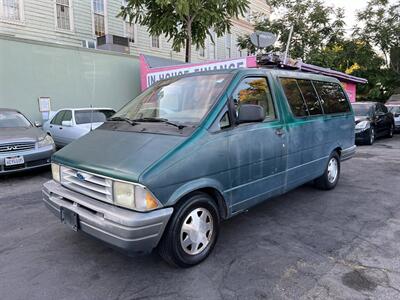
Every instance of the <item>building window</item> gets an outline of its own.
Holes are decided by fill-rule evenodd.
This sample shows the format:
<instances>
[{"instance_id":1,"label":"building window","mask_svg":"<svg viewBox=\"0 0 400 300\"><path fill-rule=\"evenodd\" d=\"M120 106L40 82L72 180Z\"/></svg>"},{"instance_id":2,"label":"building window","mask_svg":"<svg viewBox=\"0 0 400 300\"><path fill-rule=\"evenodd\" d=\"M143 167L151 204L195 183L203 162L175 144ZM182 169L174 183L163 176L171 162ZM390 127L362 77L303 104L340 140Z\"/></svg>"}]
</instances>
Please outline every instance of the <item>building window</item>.
<instances>
[{"instance_id":1,"label":"building window","mask_svg":"<svg viewBox=\"0 0 400 300\"><path fill-rule=\"evenodd\" d=\"M94 30L94 34L99 37L100 36L104 36L106 32L105 25L105 5L104 0L93 0L93 10Z\"/></svg>"},{"instance_id":2,"label":"building window","mask_svg":"<svg viewBox=\"0 0 400 300\"><path fill-rule=\"evenodd\" d=\"M72 24L71 15L71 5L70 0L56 0L56 7L57 27L58 29L67 30L72 30L72 29L71 22Z\"/></svg>"},{"instance_id":3,"label":"building window","mask_svg":"<svg viewBox=\"0 0 400 300\"><path fill-rule=\"evenodd\" d=\"M127 37L130 43L135 43L136 35L135 30L136 32L136 27L134 23L126 22L125 23L125 37Z\"/></svg>"},{"instance_id":4,"label":"building window","mask_svg":"<svg viewBox=\"0 0 400 300\"><path fill-rule=\"evenodd\" d=\"M226 56L226 58L231 58L231 53L232 39L232 35L229 33L227 33L225 37Z\"/></svg>"},{"instance_id":5,"label":"building window","mask_svg":"<svg viewBox=\"0 0 400 300\"><path fill-rule=\"evenodd\" d=\"M159 36L151 36L151 47L156 48L160 48L160 40Z\"/></svg>"},{"instance_id":6,"label":"building window","mask_svg":"<svg viewBox=\"0 0 400 300\"><path fill-rule=\"evenodd\" d=\"M199 56L201 57L205 57L205 48L201 47L200 47L198 51L199 51Z\"/></svg>"},{"instance_id":7,"label":"building window","mask_svg":"<svg viewBox=\"0 0 400 300\"><path fill-rule=\"evenodd\" d=\"M22 0L0 0L0 18L12 21L21 21L22 19Z\"/></svg>"},{"instance_id":8,"label":"building window","mask_svg":"<svg viewBox=\"0 0 400 300\"><path fill-rule=\"evenodd\" d=\"M211 31L211 36L209 44L209 53L210 59L216 59L216 47L217 37L215 32Z\"/></svg>"}]
</instances>

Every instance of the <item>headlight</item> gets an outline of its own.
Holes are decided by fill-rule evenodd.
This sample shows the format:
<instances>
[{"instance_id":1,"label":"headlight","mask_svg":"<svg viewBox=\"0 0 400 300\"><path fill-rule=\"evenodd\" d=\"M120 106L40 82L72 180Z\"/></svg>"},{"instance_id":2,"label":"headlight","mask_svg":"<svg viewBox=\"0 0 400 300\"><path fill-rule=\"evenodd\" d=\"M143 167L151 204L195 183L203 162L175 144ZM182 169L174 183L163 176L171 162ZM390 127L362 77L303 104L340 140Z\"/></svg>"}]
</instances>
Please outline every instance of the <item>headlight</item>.
<instances>
[{"instance_id":1,"label":"headlight","mask_svg":"<svg viewBox=\"0 0 400 300\"><path fill-rule=\"evenodd\" d=\"M161 207L161 205L157 199L144 187L137 185L118 181L114 181L113 185L114 203L116 205L140 211L147 211L155 209Z\"/></svg>"},{"instance_id":2,"label":"headlight","mask_svg":"<svg viewBox=\"0 0 400 300\"><path fill-rule=\"evenodd\" d=\"M47 146L55 144L54 143L54 142L51 136L47 135L44 138L38 141L38 148Z\"/></svg>"},{"instance_id":3,"label":"headlight","mask_svg":"<svg viewBox=\"0 0 400 300\"><path fill-rule=\"evenodd\" d=\"M55 182L60 182L60 166L58 164L52 163L51 166L53 180L57 181Z\"/></svg>"},{"instance_id":4,"label":"headlight","mask_svg":"<svg viewBox=\"0 0 400 300\"><path fill-rule=\"evenodd\" d=\"M359 122L358 124L356 124L355 128L357 129L361 129L361 130L369 128L370 124L369 121L363 121Z\"/></svg>"}]
</instances>

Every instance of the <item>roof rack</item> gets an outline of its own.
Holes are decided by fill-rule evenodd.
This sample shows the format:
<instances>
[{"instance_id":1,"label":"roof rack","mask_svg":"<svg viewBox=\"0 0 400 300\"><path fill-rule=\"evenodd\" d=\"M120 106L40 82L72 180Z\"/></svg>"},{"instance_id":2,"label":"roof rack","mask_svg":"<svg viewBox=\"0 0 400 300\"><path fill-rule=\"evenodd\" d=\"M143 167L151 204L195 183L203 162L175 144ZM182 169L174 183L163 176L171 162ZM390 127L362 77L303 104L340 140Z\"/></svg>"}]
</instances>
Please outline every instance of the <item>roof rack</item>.
<instances>
[{"instance_id":1,"label":"roof rack","mask_svg":"<svg viewBox=\"0 0 400 300\"><path fill-rule=\"evenodd\" d=\"M286 62L283 54L279 52L271 52L269 53L260 53L256 55L256 62L258 67L263 68L275 68L291 70L300 70L301 61L299 60L294 60L290 58L286 58Z\"/></svg>"}]
</instances>

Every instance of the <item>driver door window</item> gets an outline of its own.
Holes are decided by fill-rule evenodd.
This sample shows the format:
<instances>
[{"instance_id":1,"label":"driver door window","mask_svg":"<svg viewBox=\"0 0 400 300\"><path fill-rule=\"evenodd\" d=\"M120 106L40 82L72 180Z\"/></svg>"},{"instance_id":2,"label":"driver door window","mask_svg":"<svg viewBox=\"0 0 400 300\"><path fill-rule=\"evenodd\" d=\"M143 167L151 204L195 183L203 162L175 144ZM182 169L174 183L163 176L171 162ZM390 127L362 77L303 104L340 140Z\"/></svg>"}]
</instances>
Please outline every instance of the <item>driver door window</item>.
<instances>
[{"instance_id":1,"label":"driver door window","mask_svg":"<svg viewBox=\"0 0 400 300\"><path fill-rule=\"evenodd\" d=\"M56 125L61 125L65 111L60 111L60 113L59 111L53 119L52 118L51 124Z\"/></svg>"},{"instance_id":2,"label":"driver door window","mask_svg":"<svg viewBox=\"0 0 400 300\"><path fill-rule=\"evenodd\" d=\"M238 86L233 94L233 99L237 117L241 105L246 104L260 105L264 108L265 116L265 120L272 120L276 119L276 116L272 98L269 86L266 78L262 77L250 77L242 80Z\"/></svg>"}]
</instances>

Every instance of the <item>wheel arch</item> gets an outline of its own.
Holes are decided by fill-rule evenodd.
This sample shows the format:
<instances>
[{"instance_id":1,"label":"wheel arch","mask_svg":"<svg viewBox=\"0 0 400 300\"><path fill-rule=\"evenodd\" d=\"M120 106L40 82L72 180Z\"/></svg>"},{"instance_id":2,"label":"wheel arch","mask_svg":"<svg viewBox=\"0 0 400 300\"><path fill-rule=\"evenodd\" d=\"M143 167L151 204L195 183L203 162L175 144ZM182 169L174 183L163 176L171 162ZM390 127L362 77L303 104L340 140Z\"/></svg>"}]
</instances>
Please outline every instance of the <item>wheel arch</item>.
<instances>
[{"instance_id":1,"label":"wheel arch","mask_svg":"<svg viewBox=\"0 0 400 300\"><path fill-rule=\"evenodd\" d=\"M171 206L175 205L197 193L202 193L206 194L212 198L217 206L222 219L226 219L229 215L229 207L227 202L224 196L223 197L222 187L220 184L212 180L206 179L201 179L194 182L190 182L181 187L173 193L167 202L165 206Z\"/></svg>"}]
</instances>

